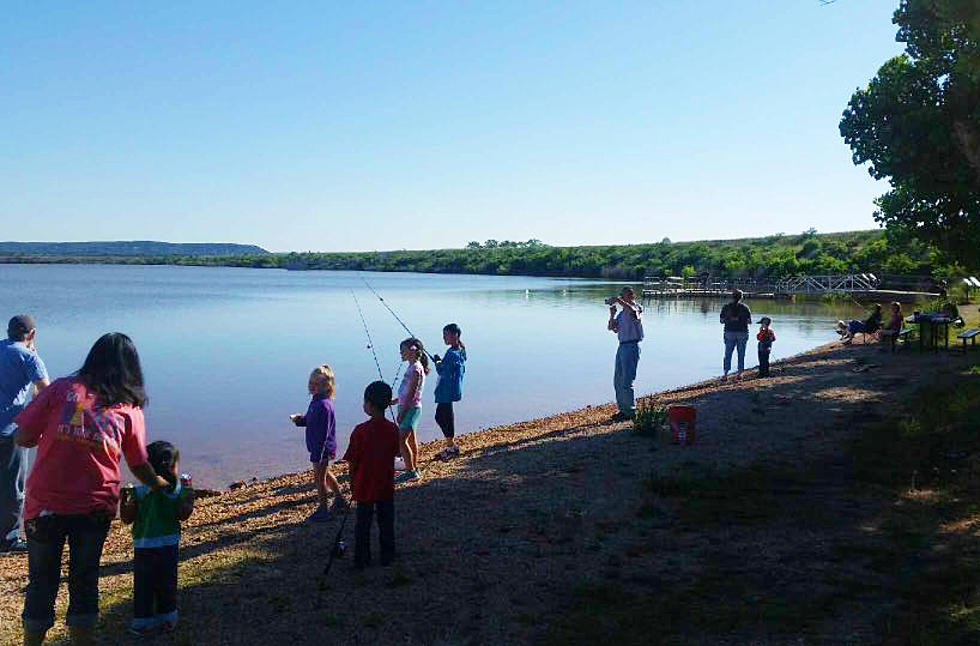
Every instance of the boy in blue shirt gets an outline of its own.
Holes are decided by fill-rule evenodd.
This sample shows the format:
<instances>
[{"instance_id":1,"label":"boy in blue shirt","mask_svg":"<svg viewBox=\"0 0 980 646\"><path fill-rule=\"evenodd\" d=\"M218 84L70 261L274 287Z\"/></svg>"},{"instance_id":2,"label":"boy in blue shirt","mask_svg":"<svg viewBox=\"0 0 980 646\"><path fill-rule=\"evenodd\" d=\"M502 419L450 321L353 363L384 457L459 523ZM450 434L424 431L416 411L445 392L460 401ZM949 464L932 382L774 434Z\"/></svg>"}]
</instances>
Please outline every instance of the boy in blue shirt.
<instances>
[{"instance_id":1,"label":"boy in blue shirt","mask_svg":"<svg viewBox=\"0 0 980 646\"><path fill-rule=\"evenodd\" d=\"M446 460L459 456L460 450L455 441L455 429L453 403L461 400L463 376L465 372L466 350L461 338L461 330L457 324L449 323L443 329L443 340L449 346L444 357L433 356L438 377L438 381L435 390L435 399L436 405L435 419L446 439L446 447L437 455L437 459Z\"/></svg>"}]
</instances>

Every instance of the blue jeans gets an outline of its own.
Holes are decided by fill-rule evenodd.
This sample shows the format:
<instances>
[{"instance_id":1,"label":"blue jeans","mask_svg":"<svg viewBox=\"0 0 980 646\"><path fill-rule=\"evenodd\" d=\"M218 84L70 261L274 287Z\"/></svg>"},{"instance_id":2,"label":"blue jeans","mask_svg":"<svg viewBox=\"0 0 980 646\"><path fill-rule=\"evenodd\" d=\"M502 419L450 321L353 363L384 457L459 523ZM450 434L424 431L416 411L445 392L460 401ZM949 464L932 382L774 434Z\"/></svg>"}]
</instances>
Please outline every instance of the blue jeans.
<instances>
[{"instance_id":1,"label":"blue jeans","mask_svg":"<svg viewBox=\"0 0 980 646\"><path fill-rule=\"evenodd\" d=\"M29 519L25 524L28 546L28 567L29 579L22 618L25 632L43 633L54 625L54 607L60 581L62 553L66 540L69 547L69 571L68 582L69 600L66 622L69 626L90 627L95 626L98 616L98 586L100 561L111 519L108 513L98 512L88 515L50 515Z\"/></svg>"},{"instance_id":2,"label":"blue jeans","mask_svg":"<svg viewBox=\"0 0 980 646\"><path fill-rule=\"evenodd\" d=\"M18 446L14 443L12 435L0 436L0 545L14 540L18 536L23 508L26 475L27 469L27 449Z\"/></svg>"},{"instance_id":3,"label":"blue jeans","mask_svg":"<svg viewBox=\"0 0 980 646\"><path fill-rule=\"evenodd\" d=\"M614 386L618 408L621 413L630 414L634 413L635 403L633 384L635 380L640 353L638 342L631 343L620 343L616 355L614 377Z\"/></svg>"},{"instance_id":4,"label":"blue jeans","mask_svg":"<svg viewBox=\"0 0 980 646\"><path fill-rule=\"evenodd\" d=\"M723 366L725 375L731 370L731 360L733 351L737 348L738 358L738 371L744 371L746 346L749 334L747 331L743 332L736 332L724 331L724 337L725 353Z\"/></svg>"}]
</instances>

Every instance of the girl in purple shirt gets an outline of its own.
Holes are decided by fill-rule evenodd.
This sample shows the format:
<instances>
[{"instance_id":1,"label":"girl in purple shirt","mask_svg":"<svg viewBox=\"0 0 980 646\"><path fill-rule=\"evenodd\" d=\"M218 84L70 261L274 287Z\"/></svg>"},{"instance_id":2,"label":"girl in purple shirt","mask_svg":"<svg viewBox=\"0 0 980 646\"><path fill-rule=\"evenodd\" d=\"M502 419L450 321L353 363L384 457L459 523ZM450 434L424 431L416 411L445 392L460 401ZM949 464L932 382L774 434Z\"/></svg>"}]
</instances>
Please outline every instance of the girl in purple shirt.
<instances>
[{"instance_id":1,"label":"girl in purple shirt","mask_svg":"<svg viewBox=\"0 0 980 646\"><path fill-rule=\"evenodd\" d=\"M335 391L335 377L333 371L326 363L314 369L310 375L308 384L311 400L306 415L295 414L290 416L295 426L306 428L306 443L310 456L310 460L314 465L314 482L316 486L319 502L318 507L308 519L312 522L327 521L333 511L342 510L347 503L340 491L339 483L329 468L330 462L336 459L335 416L333 402ZM328 488L334 494L333 505L329 505Z\"/></svg>"}]
</instances>

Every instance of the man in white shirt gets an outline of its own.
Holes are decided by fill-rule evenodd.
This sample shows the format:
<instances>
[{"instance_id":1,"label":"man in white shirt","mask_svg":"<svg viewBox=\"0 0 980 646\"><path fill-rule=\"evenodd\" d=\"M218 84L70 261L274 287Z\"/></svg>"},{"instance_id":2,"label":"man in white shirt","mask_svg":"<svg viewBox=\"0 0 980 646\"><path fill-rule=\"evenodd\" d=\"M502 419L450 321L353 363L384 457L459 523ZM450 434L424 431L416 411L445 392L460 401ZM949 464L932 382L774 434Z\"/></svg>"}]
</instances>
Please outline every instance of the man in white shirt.
<instances>
[{"instance_id":1,"label":"man in white shirt","mask_svg":"<svg viewBox=\"0 0 980 646\"><path fill-rule=\"evenodd\" d=\"M614 381L618 411L612 418L618 421L632 419L635 414L635 402L633 385L636 375L640 352L639 344L643 339L642 308L635 300L634 290L628 286L622 289L619 297L608 299L607 303L610 307L610 314L607 329L617 334L619 343L616 355Z\"/></svg>"}]
</instances>

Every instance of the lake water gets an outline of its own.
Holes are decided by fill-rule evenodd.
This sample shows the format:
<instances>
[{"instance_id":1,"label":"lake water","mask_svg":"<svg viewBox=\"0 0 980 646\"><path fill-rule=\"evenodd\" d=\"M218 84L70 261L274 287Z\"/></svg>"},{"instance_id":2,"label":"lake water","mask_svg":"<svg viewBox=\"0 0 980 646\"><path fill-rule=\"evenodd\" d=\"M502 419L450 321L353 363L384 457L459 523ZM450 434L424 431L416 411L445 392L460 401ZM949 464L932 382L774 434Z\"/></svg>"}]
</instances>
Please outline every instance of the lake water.
<instances>
[{"instance_id":1,"label":"lake water","mask_svg":"<svg viewBox=\"0 0 980 646\"><path fill-rule=\"evenodd\" d=\"M457 408L458 433L614 400L611 378L617 339L605 329L608 311L602 300L620 286L598 281L518 277L322 272L159 266L64 265L0 265L0 319L25 311L36 316L39 349L53 378L77 370L94 340L107 331L123 331L133 338L141 354L150 401L146 411L150 439L171 439L182 451L182 466L200 485L225 486L231 481L308 468L302 430L293 427L286 416L306 410L308 373L318 364L329 363L337 374L336 406L339 444L342 452L351 428L362 420L361 397L365 384L379 377L350 291L357 295L375 343L386 380L391 380L399 366L398 344L407 334L363 283L365 277L433 353L442 353L441 328L447 322L458 322L469 351L463 401ZM722 333L718 318L721 301L670 300L645 302L645 337L636 385L638 393L649 393L721 374ZM832 323L861 314L856 306L776 301L749 302L755 317L771 315L777 337L772 358L787 357L835 338ZM420 440L442 437L432 418L435 371L426 382ZM749 347L747 365L756 365L754 340Z\"/></svg>"}]
</instances>

